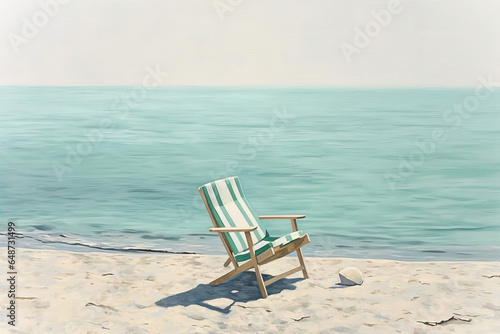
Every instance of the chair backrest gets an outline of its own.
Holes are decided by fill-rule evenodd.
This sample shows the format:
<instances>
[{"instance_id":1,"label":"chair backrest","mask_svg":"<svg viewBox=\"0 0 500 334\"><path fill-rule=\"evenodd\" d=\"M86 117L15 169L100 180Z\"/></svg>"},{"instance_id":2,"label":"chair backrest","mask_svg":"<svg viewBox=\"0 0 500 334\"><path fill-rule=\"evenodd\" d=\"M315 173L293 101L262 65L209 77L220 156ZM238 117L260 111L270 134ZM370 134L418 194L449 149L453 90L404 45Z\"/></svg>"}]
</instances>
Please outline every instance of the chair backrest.
<instances>
[{"instance_id":1,"label":"chair backrest","mask_svg":"<svg viewBox=\"0 0 500 334\"><path fill-rule=\"evenodd\" d=\"M258 226L257 230L251 231L252 239L255 243L261 240L266 236L266 232L259 227L259 218L254 212L247 200L244 194L240 183L238 177L231 177L205 184L199 188L201 194L206 204L215 227L237 227ZM236 254L248 248L244 232L231 232L226 234L227 240L234 254Z\"/></svg>"}]
</instances>

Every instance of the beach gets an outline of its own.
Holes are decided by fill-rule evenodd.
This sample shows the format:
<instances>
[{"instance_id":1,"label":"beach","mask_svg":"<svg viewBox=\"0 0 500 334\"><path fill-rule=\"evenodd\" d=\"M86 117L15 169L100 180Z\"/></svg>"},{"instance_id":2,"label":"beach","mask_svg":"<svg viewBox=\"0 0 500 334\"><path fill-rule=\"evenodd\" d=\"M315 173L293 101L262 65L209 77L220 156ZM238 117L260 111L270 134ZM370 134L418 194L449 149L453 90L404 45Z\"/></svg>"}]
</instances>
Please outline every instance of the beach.
<instances>
[{"instance_id":1,"label":"beach","mask_svg":"<svg viewBox=\"0 0 500 334\"><path fill-rule=\"evenodd\" d=\"M498 333L500 328L499 199L500 161L497 151L500 97L494 94L458 126L448 118L451 107L471 94L471 88L396 88L366 89L319 87L157 87L140 105L126 112L115 109L113 101L131 95L131 87L0 87L1 123L10 125L3 128L3 157L0 175L4 185L0 203L3 220L16 225L16 277L12 280L5 263L0 302L6 313L14 300L16 327L8 325L8 316L0 324L0 333L357 333ZM207 284L228 271L219 237L206 231L212 225L197 188L216 179L238 175L255 212L262 214L300 213L308 216L298 225L312 240L303 250L310 278L305 280L297 273L268 287L269 298L262 300L254 273L244 273L216 287ZM340 268L358 266L366 275L362 286L345 287L338 285ZM297 266L297 258L289 257L263 266L263 274L277 275ZM263 220L261 227L274 237L291 233L290 223ZM0 230L0 252L6 260L6 235ZM15 298L9 297L13 281ZM435 131L443 134L436 142Z\"/></svg>"},{"instance_id":2,"label":"beach","mask_svg":"<svg viewBox=\"0 0 500 334\"><path fill-rule=\"evenodd\" d=\"M306 264L310 278L304 279L297 273L268 286L269 298L261 298L254 272L246 272L218 286L212 286L207 283L230 270L222 266L226 258L218 255L193 255L114 252L79 252L56 250L38 250L21 248L17 250L16 326L9 326L5 318L0 325L1 333L264 333L497 333L500 326L500 262L410 262L383 260L306 257ZM359 267L365 276L363 285L351 286L339 285L338 270L352 266ZM265 276L278 274L296 266L298 262L296 256L289 256L261 267ZM0 286L4 292L8 290L7 281L2 279ZM2 293L3 307L9 303L6 293Z\"/></svg>"},{"instance_id":3,"label":"beach","mask_svg":"<svg viewBox=\"0 0 500 334\"><path fill-rule=\"evenodd\" d=\"M314 1L169 0L159 1L128 1L0 0L0 29L6 33L0 44L0 252L3 274L0 280L0 334L174 334L178 333L381 334L500 334L500 90L499 1L322 0Z\"/></svg>"}]
</instances>

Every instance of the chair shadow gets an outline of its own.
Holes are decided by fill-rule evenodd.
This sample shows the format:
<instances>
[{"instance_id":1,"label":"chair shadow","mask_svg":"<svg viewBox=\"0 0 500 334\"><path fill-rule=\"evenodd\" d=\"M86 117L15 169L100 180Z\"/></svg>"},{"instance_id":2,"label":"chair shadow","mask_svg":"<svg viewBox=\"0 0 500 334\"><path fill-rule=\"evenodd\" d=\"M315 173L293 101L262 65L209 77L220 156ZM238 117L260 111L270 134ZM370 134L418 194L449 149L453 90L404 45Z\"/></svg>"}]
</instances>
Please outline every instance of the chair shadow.
<instances>
[{"instance_id":1,"label":"chair shadow","mask_svg":"<svg viewBox=\"0 0 500 334\"><path fill-rule=\"evenodd\" d=\"M262 298L255 274L252 270L248 272L244 272L229 280L219 285L201 284L190 290L163 298L155 303L158 306L167 308L181 305L183 306L198 305L217 312L227 314L231 311L231 307L237 302L246 302ZM295 290L296 286L292 284L305 279L303 278L284 278L267 287L268 295L278 294L284 290ZM231 304L224 308L210 305L207 301L218 299L223 298L232 300ZM271 275L263 274L264 281L271 278Z\"/></svg>"}]
</instances>

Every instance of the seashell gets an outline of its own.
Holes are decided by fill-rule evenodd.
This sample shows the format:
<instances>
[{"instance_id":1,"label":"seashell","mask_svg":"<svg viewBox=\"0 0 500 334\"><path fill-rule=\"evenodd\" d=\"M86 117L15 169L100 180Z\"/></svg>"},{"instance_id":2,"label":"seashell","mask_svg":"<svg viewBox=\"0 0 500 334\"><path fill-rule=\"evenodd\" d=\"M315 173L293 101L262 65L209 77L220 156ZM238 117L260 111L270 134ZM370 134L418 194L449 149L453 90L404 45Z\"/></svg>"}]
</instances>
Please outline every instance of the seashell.
<instances>
[{"instance_id":1,"label":"seashell","mask_svg":"<svg viewBox=\"0 0 500 334\"><path fill-rule=\"evenodd\" d=\"M358 268L356 267L348 267L344 268L339 271L340 283L342 285L351 286L356 285L360 285L363 283L364 279L364 275L362 271Z\"/></svg>"}]
</instances>

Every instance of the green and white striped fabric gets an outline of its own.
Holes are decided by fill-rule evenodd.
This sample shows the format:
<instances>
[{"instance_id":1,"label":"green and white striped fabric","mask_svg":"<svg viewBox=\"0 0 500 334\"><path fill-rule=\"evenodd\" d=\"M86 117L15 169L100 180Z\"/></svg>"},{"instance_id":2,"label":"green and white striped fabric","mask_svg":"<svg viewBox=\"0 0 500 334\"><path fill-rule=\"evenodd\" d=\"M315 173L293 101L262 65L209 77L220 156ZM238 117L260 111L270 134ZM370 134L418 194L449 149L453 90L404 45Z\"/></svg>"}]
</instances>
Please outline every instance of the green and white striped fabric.
<instances>
[{"instance_id":1,"label":"green and white striped fabric","mask_svg":"<svg viewBox=\"0 0 500 334\"><path fill-rule=\"evenodd\" d=\"M244 196L238 177L231 177L206 184L201 187L209 207L219 227L238 227L259 226L258 222L258 218L255 214ZM232 232L226 234L231 247L235 254L247 249L246 238L244 232ZM267 234L259 227L251 233L253 242L256 243L263 239Z\"/></svg>"},{"instance_id":2,"label":"green and white striped fabric","mask_svg":"<svg viewBox=\"0 0 500 334\"><path fill-rule=\"evenodd\" d=\"M257 229L251 232L251 236L254 244L254 248L257 255L261 253L267 249L278 245L282 246L294 241L305 234L301 231L294 232L279 238L272 237L265 231L260 228L259 223L260 220L253 210L245 197L240 183L238 177L231 177L224 179L206 184L200 187L208 204L209 209L213 215L219 227L240 227L257 226ZM231 232L226 234L228 241L237 261L243 261L250 258L244 232Z\"/></svg>"},{"instance_id":3,"label":"green and white striped fabric","mask_svg":"<svg viewBox=\"0 0 500 334\"><path fill-rule=\"evenodd\" d=\"M280 238L272 237L268 235L262 240L254 245L254 250L257 256L262 253L269 248L279 246L283 247L283 246L287 245L292 242L297 240L306 234L299 230L300 231L293 232ZM247 260L251 258L250 251L246 250L235 255L235 259L239 262Z\"/></svg>"}]
</instances>

